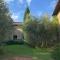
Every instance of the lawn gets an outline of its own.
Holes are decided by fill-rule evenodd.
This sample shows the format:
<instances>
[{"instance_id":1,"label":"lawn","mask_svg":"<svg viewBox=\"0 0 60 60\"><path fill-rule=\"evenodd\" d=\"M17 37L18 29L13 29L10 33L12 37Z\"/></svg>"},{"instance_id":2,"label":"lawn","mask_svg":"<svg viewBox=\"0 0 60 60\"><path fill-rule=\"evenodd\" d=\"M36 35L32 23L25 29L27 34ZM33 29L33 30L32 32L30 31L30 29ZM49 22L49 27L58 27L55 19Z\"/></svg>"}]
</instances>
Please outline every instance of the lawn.
<instances>
[{"instance_id":1,"label":"lawn","mask_svg":"<svg viewBox=\"0 0 60 60\"><path fill-rule=\"evenodd\" d=\"M5 57L8 56L29 56L33 58L33 60L51 60L51 56L50 49L42 49L36 48L36 49L28 47L27 45L6 45L4 48L5 53Z\"/></svg>"}]
</instances>

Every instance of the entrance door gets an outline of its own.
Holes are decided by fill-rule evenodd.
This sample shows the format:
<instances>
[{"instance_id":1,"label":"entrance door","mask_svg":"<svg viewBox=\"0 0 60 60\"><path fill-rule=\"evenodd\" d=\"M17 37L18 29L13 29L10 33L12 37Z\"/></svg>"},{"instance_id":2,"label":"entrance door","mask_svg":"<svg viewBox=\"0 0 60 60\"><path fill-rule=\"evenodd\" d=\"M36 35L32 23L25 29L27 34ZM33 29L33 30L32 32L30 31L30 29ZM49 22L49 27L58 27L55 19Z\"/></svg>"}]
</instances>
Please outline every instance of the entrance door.
<instances>
[{"instance_id":1,"label":"entrance door","mask_svg":"<svg viewBox=\"0 0 60 60\"><path fill-rule=\"evenodd\" d=\"M13 40L17 40L17 35L14 35L13 38Z\"/></svg>"}]
</instances>

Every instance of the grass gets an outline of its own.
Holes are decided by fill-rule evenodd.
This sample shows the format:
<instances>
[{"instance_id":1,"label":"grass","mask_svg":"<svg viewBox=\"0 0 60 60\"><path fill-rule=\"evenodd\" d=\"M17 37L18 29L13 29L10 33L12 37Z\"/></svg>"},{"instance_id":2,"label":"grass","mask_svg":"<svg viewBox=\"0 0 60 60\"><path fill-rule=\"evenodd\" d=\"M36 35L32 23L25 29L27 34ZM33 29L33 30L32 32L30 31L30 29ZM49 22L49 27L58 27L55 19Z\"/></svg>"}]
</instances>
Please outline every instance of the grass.
<instances>
[{"instance_id":1,"label":"grass","mask_svg":"<svg viewBox=\"0 0 60 60\"><path fill-rule=\"evenodd\" d=\"M19 45L8 45L4 47L6 54L10 55L14 55L23 56L32 56L33 53L33 49L28 47L29 46Z\"/></svg>"},{"instance_id":2,"label":"grass","mask_svg":"<svg viewBox=\"0 0 60 60\"><path fill-rule=\"evenodd\" d=\"M51 60L51 56L50 49L46 49L44 48L42 49L38 48L34 49L29 47L26 45L7 45L4 47L5 55L6 56L29 56L33 58L33 60Z\"/></svg>"},{"instance_id":3,"label":"grass","mask_svg":"<svg viewBox=\"0 0 60 60\"><path fill-rule=\"evenodd\" d=\"M38 49L34 50L34 55L33 59L36 60L51 60L51 53L45 50L45 51L41 49ZM35 57L35 58L34 59L34 57Z\"/></svg>"}]
</instances>

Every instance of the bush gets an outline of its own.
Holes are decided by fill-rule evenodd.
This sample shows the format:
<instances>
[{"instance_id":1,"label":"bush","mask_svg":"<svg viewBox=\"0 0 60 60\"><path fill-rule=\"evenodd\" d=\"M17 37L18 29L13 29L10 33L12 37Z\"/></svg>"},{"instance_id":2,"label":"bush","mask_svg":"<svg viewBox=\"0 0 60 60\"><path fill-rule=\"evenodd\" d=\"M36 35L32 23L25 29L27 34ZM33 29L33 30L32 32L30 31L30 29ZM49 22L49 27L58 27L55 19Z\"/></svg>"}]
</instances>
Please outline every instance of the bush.
<instances>
[{"instance_id":1,"label":"bush","mask_svg":"<svg viewBox=\"0 0 60 60\"><path fill-rule=\"evenodd\" d=\"M55 60L60 60L60 45L57 45L52 53L52 58Z\"/></svg>"},{"instance_id":2,"label":"bush","mask_svg":"<svg viewBox=\"0 0 60 60\"><path fill-rule=\"evenodd\" d=\"M38 40L37 35L37 28L38 22L34 20L35 21L30 21L24 24L24 39L31 47L35 47L37 43L37 38Z\"/></svg>"},{"instance_id":3,"label":"bush","mask_svg":"<svg viewBox=\"0 0 60 60\"><path fill-rule=\"evenodd\" d=\"M56 17L55 17L50 21L48 17L44 16L44 17L41 18L43 19L30 19L29 21L25 22L24 21L23 27L24 35L24 39L30 46L35 47L39 47L43 48L44 47L45 48L54 46L58 43L59 37L58 23L58 21Z\"/></svg>"},{"instance_id":4,"label":"bush","mask_svg":"<svg viewBox=\"0 0 60 60\"><path fill-rule=\"evenodd\" d=\"M8 45L17 44L24 44L24 41L22 40L9 40L4 43Z\"/></svg>"},{"instance_id":5,"label":"bush","mask_svg":"<svg viewBox=\"0 0 60 60\"><path fill-rule=\"evenodd\" d=\"M4 46L0 46L0 55L3 55L5 53L4 50Z\"/></svg>"}]
</instances>

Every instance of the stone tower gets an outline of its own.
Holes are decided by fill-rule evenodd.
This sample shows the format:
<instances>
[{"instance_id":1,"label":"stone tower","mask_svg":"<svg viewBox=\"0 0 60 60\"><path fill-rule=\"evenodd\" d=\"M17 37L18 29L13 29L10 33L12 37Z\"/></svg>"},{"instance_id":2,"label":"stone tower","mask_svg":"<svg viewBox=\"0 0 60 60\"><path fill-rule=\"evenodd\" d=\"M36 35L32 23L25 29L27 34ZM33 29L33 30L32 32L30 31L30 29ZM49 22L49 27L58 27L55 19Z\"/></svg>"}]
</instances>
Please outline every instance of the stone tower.
<instances>
[{"instance_id":1,"label":"stone tower","mask_svg":"<svg viewBox=\"0 0 60 60\"><path fill-rule=\"evenodd\" d=\"M30 11L28 5L25 11L24 18L24 22L25 22L29 21L30 17Z\"/></svg>"}]
</instances>

